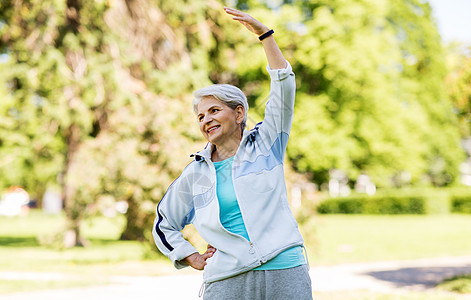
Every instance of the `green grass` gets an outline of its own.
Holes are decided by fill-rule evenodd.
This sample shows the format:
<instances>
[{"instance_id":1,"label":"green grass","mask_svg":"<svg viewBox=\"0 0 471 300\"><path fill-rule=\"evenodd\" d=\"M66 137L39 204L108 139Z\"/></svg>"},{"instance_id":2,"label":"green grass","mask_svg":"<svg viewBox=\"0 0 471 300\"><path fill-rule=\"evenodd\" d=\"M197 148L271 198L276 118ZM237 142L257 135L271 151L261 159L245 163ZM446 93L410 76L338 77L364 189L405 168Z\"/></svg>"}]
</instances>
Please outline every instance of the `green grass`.
<instances>
[{"instance_id":1,"label":"green grass","mask_svg":"<svg viewBox=\"0 0 471 300\"><path fill-rule=\"evenodd\" d=\"M39 240L57 234L66 222L64 216L49 216L33 210L28 216L8 217L0 216L0 272L43 272L63 274L66 278L58 280L0 280L0 294L4 293L35 290L39 289L76 287L109 283L112 276L121 275L134 276L132 275L149 276L165 274L172 268L167 260L156 255L154 260L149 261L143 260L143 255L149 251L149 246L136 241L117 241L125 220L121 217L112 219L101 217L84 222L81 230L90 244L86 247L80 247L69 249L61 249L41 245Z\"/></svg>"},{"instance_id":2,"label":"green grass","mask_svg":"<svg viewBox=\"0 0 471 300\"><path fill-rule=\"evenodd\" d=\"M450 278L441 283L438 287L440 289L452 292L455 292L465 294L470 294L471 292L471 274L467 275L463 275Z\"/></svg>"},{"instance_id":3,"label":"green grass","mask_svg":"<svg viewBox=\"0 0 471 300\"><path fill-rule=\"evenodd\" d=\"M40 245L39 240L58 234L65 223L64 216L46 216L38 212L34 212L27 216L19 217L0 217L0 226L2 230L0 237L0 271L19 271L23 270L34 271L65 271L75 266L79 267L94 264L118 263L124 261L141 261L145 249L141 243L133 241L117 241L123 224L122 218L111 219L105 218L97 218L83 223L82 232L89 242L89 246L61 250L56 248Z\"/></svg>"},{"instance_id":4,"label":"green grass","mask_svg":"<svg viewBox=\"0 0 471 300\"><path fill-rule=\"evenodd\" d=\"M108 281L100 279L96 280L95 278L93 283L92 281L85 279L77 279L73 280L0 280L0 294L14 293L19 292L25 292L38 290L53 289L59 289L77 287L81 287L93 285L103 285L109 283Z\"/></svg>"},{"instance_id":5,"label":"green grass","mask_svg":"<svg viewBox=\"0 0 471 300\"><path fill-rule=\"evenodd\" d=\"M436 215L382 216L344 215L315 216L301 227L305 239L311 265L324 265L344 263L391 260L402 260L435 257L469 255L471 251L471 239L467 238L471 235L471 215Z\"/></svg>"},{"instance_id":6,"label":"green grass","mask_svg":"<svg viewBox=\"0 0 471 300\"><path fill-rule=\"evenodd\" d=\"M65 278L58 280L0 280L0 294L48 288L66 288L109 283L112 277L117 275L134 276L156 276L175 272L168 259L155 255L152 259L144 260L143 255L148 253L153 240L143 244L135 241L118 241L125 220L121 216L113 219L101 217L83 223L82 231L89 242L88 247L62 250L42 245L38 242L38 237L43 240L57 233L65 224L65 216L49 216L33 210L28 216L18 217L0 217L0 272L44 272L61 274ZM384 216L330 215L314 216L301 226L311 266L358 262L411 259L430 257L468 255L471 251L471 239L466 238L471 235L471 215L452 215L439 216ZM334 293L319 293L319 299L382 299L389 300L426 299L439 300L454 299L445 294L415 293L404 295L380 294L362 291ZM197 244L197 248L201 250L207 245L194 235L190 240ZM190 228L185 234L191 235L194 231ZM187 270L177 273L180 274L191 271Z\"/></svg>"}]
</instances>

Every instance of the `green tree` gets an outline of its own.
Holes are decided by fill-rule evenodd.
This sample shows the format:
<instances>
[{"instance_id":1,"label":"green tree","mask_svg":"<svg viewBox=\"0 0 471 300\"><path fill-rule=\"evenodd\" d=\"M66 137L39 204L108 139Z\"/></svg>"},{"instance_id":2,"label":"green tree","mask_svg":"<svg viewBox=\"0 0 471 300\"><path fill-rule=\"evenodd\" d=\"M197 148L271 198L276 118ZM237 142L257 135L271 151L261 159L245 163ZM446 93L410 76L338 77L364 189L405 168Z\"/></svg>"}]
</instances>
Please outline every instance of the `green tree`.
<instances>
[{"instance_id":1,"label":"green tree","mask_svg":"<svg viewBox=\"0 0 471 300\"><path fill-rule=\"evenodd\" d=\"M427 164L426 175L430 182L437 186L442 186L450 183L459 176L458 167L464 158L463 151L460 146L460 139L456 115L453 111L451 103L446 93L445 80L447 73L445 62L445 53L434 21L431 14L431 8L429 4L423 1L413 0L401 1L392 1L389 15L390 23L395 32L398 39L402 57L400 63L403 69L402 76L401 95L408 105L414 105L419 106L424 120L417 124L416 130L420 133L420 139L416 141L426 146L423 159Z\"/></svg>"},{"instance_id":2,"label":"green tree","mask_svg":"<svg viewBox=\"0 0 471 300\"><path fill-rule=\"evenodd\" d=\"M5 168L16 170L1 182L20 182L29 178L39 183L35 186L26 184L28 189L35 190L57 180L58 173L63 187L66 213L70 222L69 226L76 238L76 244L81 244L80 223L100 200L124 200L128 202L127 226L124 230L122 238L143 238L145 228L150 230L155 204L168 186L190 159L187 155L201 149L188 147L202 144L191 108L191 90L211 83L208 73L216 81L230 79L223 70L232 62L225 57L230 54L230 39L221 44L225 36L219 24L232 22L223 12L221 3L214 1L142 1L138 0L118 1L18 1L2 4L0 17L3 21L1 51L8 59L1 74L2 95L9 100L1 104L1 112L7 117L1 125L1 131L14 132L2 139L0 150L11 153L21 150L25 153L11 161L6 157L2 162ZM55 163L48 176L37 177L25 167L41 169L40 161ZM47 152L39 147L31 148L31 140L43 140L42 148L51 150Z\"/></svg>"},{"instance_id":3,"label":"green tree","mask_svg":"<svg viewBox=\"0 0 471 300\"><path fill-rule=\"evenodd\" d=\"M84 211L83 206L93 200L83 197L83 190L77 190L77 183L71 177L73 163L84 140L95 137L106 124L107 112L130 98L124 93L119 93L119 86L108 43L109 34L102 30L104 26L103 12L108 8L106 1L27 1L13 1L2 4L0 17L5 23L2 29L1 50L10 58L9 72L3 77L9 88L8 92L13 101L7 110L17 112L16 133L26 139L29 143L37 141L37 149L43 148L47 150L51 148L56 151L43 151L34 156L25 156L23 161L34 165L33 169L42 168L39 162L49 159L48 155L61 164L54 164L56 176L62 174L58 182L63 188L65 210L70 222L69 229L76 235L76 245L81 243L79 230ZM19 168L22 178L35 178L35 174ZM53 181L53 177L47 177L43 184Z\"/></svg>"},{"instance_id":4,"label":"green tree","mask_svg":"<svg viewBox=\"0 0 471 300\"><path fill-rule=\"evenodd\" d=\"M283 5L271 12L264 10L267 19L277 20L277 40L296 70L298 86L297 99L291 142L288 147L288 154L297 170L310 173L314 181L319 184L327 181L332 168L345 170L353 181L361 173L368 173L379 186L403 185L400 174L410 174L412 184L422 184L424 180L436 185L448 184L457 174L457 166L463 157L456 128L456 120L451 110L450 102L445 97L443 79L445 75L439 35L431 17L428 4L417 1L400 0L366 1L296 1L292 4ZM241 81L253 91L252 99L261 106L267 93L267 86L249 84L265 63L256 55L256 62L249 67L241 66L238 71ZM250 50L241 51L243 59L247 59Z\"/></svg>"},{"instance_id":5,"label":"green tree","mask_svg":"<svg viewBox=\"0 0 471 300\"><path fill-rule=\"evenodd\" d=\"M191 108L191 91L213 83L230 83L241 87L247 95L251 106L249 126L261 120L269 88L265 57L257 39L242 30L223 13L221 1L145 0L84 1L80 0L14 0L0 4L0 120L0 185L22 184L39 199L48 185L57 184L63 187L66 213L76 237L76 244L80 244L80 222L96 207L111 205L121 199L129 204L123 239L145 239L153 218L155 205L171 182L191 159L187 155L204 147ZM419 183L425 174L434 185L447 185L456 175L457 165L462 159L455 115L451 112L443 84L444 70L439 36L431 18L428 4L413 0L322 1L304 1L235 1L238 7L247 8L262 21L275 27L277 41L297 74L298 93L291 142L288 147L288 157L297 170L311 174L313 181L320 184L328 180L328 171L333 168L345 170L352 179L366 171L380 187L391 185L391 178L405 172L411 173L413 183Z\"/></svg>"},{"instance_id":6,"label":"green tree","mask_svg":"<svg viewBox=\"0 0 471 300\"><path fill-rule=\"evenodd\" d=\"M59 134L59 121L49 119L43 114L50 109L50 102L45 98L47 91L40 85L49 86L53 84L49 80L54 74L44 74L45 69L54 64L57 58L57 53L49 53L40 63L38 58L47 47L47 43L51 43L51 37L48 32L55 24L57 20L54 15L49 20L42 10L47 10L47 3L42 7L34 3L25 6L20 2L3 2L0 6L0 54L2 58L0 64L0 96L2 100L0 104L1 121L0 128L0 169L0 187L12 185L21 185L28 190L33 198L40 199L47 185L52 182L56 182L64 163L64 157L56 154L64 152L64 143Z\"/></svg>"},{"instance_id":7,"label":"green tree","mask_svg":"<svg viewBox=\"0 0 471 300\"><path fill-rule=\"evenodd\" d=\"M470 124L471 116L471 57L465 53L471 50L468 46L467 50L463 51L463 45L457 44L453 44L448 46L448 62L449 72L446 79L447 92L455 107L459 122L460 131L463 138L468 138L471 134L471 128Z\"/></svg>"}]
</instances>

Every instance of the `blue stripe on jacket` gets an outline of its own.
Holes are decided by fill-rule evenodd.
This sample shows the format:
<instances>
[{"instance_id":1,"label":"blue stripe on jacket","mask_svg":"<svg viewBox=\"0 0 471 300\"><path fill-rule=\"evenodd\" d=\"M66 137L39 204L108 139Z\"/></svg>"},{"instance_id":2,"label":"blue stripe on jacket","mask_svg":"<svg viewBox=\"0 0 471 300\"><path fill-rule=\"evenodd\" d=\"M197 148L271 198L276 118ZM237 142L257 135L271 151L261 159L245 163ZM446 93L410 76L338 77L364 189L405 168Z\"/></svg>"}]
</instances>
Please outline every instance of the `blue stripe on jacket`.
<instances>
[{"instance_id":1,"label":"blue stripe on jacket","mask_svg":"<svg viewBox=\"0 0 471 300\"><path fill-rule=\"evenodd\" d=\"M159 203L157 207L157 214L159 218L158 222L156 224L155 228L156 232L160 238L160 239L162 243L170 252L174 250L174 249L168 242L166 238L164 233L162 231L159 226L163 219L163 217L160 213L159 210L159 206L161 205L163 198Z\"/></svg>"},{"instance_id":2,"label":"blue stripe on jacket","mask_svg":"<svg viewBox=\"0 0 471 300\"><path fill-rule=\"evenodd\" d=\"M286 146L285 141L288 141L289 135L283 132L279 134L279 135L272 145L269 151L268 155L260 155L252 162L245 162L239 166L236 167L235 170L234 178L238 178L249 174L256 173L260 172L264 170L269 171L278 165L283 163L284 154L284 150Z\"/></svg>"}]
</instances>

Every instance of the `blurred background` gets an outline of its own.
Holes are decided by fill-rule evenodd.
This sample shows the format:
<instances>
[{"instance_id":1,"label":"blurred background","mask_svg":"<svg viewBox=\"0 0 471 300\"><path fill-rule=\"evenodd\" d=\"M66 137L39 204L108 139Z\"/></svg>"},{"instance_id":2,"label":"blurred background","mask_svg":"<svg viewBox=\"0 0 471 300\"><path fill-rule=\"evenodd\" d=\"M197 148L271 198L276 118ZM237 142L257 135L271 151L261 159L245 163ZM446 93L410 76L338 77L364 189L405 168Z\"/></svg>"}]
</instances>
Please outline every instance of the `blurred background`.
<instances>
[{"instance_id":1,"label":"blurred background","mask_svg":"<svg viewBox=\"0 0 471 300\"><path fill-rule=\"evenodd\" d=\"M233 83L245 92L250 103L249 128L262 120L269 89L266 60L258 39L224 14L223 5L245 10L275 30L276 40L296 74L297 90L294 121L285 164L290 203L305 238L311 265L471 255L471 44L470 21L465 12L471 11L470 1L408 0L269 0L265 1L173 0L8 0L0 3L0 244L0 275L6 272L54 272L68 275L60 279L47 277L17 280L0 276L0 293L109 283L110 276L118 274L156 276L172 272L168 261L160 255L153 244L151 232L156 206L170 184L191 160L189 155L205 147L191 107L192 91L213 83ZM184 235L200 249L207 247L191 227L184 229ZM471 292L470 279L461 285L461 290Z\"/></svg>"}]
</instances>

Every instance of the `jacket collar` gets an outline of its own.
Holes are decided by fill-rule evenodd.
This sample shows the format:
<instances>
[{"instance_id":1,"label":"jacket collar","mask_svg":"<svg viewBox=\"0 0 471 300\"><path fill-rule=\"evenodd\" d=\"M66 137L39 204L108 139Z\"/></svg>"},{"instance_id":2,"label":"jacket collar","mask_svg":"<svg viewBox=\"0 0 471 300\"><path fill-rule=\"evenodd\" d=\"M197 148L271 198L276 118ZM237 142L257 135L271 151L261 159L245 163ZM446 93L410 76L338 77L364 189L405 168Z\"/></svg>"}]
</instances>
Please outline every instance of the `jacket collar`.
<instances>
[{"instance_id":1,"label":"jacket collar","mask_svg":"<svg viewBox=\"0 0 471 300\"><path fill-rule=\"evenodd\" d=\"M198 162L201 162L205 160L210 161L211 159L211 155L214 146L209 142L208 142L203 150L200 151L196 153L191 154L190 157L194 157L194 160Z\"/></svg>"}]
</instances>

